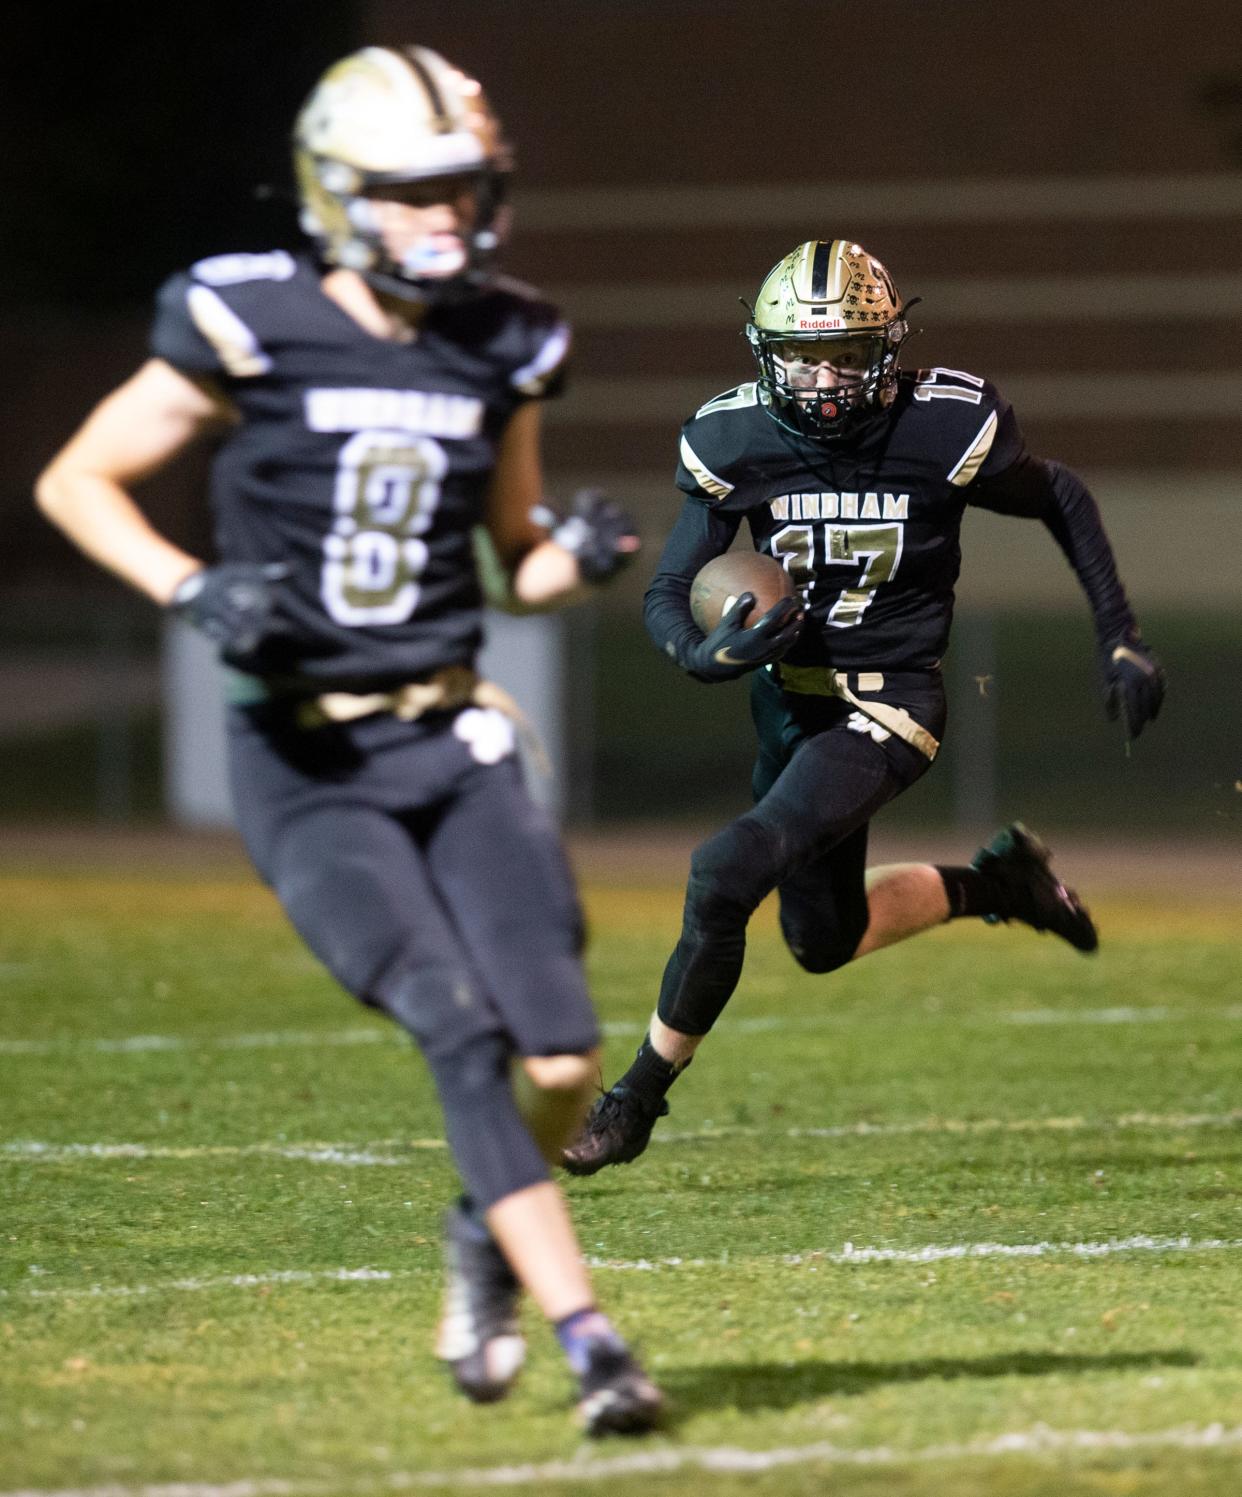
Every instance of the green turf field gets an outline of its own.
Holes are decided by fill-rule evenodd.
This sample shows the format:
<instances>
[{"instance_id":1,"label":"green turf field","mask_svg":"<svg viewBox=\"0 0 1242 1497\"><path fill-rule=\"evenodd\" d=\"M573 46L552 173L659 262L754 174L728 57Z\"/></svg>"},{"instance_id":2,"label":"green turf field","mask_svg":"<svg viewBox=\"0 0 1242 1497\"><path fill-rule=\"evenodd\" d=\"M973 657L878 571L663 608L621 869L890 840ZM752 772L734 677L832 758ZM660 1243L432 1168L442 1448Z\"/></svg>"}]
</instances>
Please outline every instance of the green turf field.
<instances>
[{"instance_id":1,"label":"green turf field","mask_svg":"<svg viewBox=\"0 0 1242 1497\"><path fill-rule=\"evenodd\" d=\"M0 1493L101 1489L128 1497L160 1483L198 1483L185 1497L308 1497L415 1490L909 1494L1226 1494L1242 1490L1242 951L1235 888L1181 904L1096 899L1106 945L1094 961L1031 933L957 924L826 979L801 975L780 946L769 909L756 919L743 991L673 1095L673 1110L642 1162L569 1187L602 1297L671 1395L669 1428L657 1438L586 1446L571 1425L569 1381L550 1334L532 1320L528 1371L507 1404L475 1411L453 1393L428 1351L439 1291L438 1212L454 1187L423 1068L392 1030L352 1006L302 951L267 895L243 876L200 881L181 872L0 878L0 1250ZM678 916L679 894L674 888L589 888L592 982L609 1031L610 1078L637 1041Z\"/></svg>"}]
</instances>

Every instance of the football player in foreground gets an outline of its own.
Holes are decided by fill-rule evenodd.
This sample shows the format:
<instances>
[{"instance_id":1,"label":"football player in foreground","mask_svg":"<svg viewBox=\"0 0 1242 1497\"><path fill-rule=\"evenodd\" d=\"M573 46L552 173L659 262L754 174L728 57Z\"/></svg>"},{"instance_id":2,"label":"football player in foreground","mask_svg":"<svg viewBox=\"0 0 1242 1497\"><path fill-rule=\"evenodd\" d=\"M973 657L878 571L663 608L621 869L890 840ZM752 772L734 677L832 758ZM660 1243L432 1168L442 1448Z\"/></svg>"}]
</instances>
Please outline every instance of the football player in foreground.
<instances>
[{"instance_id":1,"label":"football player in foreground","mask_svg":"<svg viewBox=\"0 0 1242 1497\"><path fill-rule=\"evenodd\" d=\"M1164 690L1163 672L1139 636L1095 503L1078 476L1027 451L1010 406L992 385L974 374L943 368L901 372L897 361L908 331L904 308L885 267L855 243L805 242L778 263L762 283L747 330L759 377L709 400L683 427L677 483L686 498L645 598L645 622L654 642L694 679L711 683L752 675L752 710L759 738L752 808L692 854L681 937L666 967L651 1027L628 1071L597 1102L563 1163L579 1176L634 1159L645 1149L669 1088L720 1015L740 979L749 916L773 888L779 892L781 930L796 960L818 974L957 917L1022 922L1091 953L1098 939L1088 911L1050 869L1047 849L1018 822L1002 832L966 866L894 865L866 868L868 824L877 811L926 773L939 748L946 717L941 670L960 560L959 529L965 505L1042 520L1066 555L1092 607L1109 715L1122 713L1131 739L1158 714ZM742 622L754 595L744 593L707 638L692 621L689 590L699 568L729 547L745 519L756 549L783 562L797 589L748 629Z\"/></svg>"},{"instance_id":2,"label":"football player in foreground","mask_svg":"<svg viewBox=\"0 0 1242 1497\"><path fill-rule=\"evenodd\" d=\"M307 944L348 991L401 1024L420 1046L434 1077L464 1195L446 1216L447 1297L436 1348L469 1398L488 1402L506 1394L525 1353L516 1313L522 1287L554 1325L579 1383L579 1415L590 1434L650 1428L662 1398L597 1306L561 1192L548 1173L588 1106L599 1034L580 962L583 922L557 832L526 794L515 749L514 704L474 673L483 615L471 533L485 525L520 607L548 607L608 579L638 546L627 515L596 493L580 496L571 519L541 526L540 398L555 392L566 359L569 332L554 308L490 268L504 233L509 150L479 84L427 48L365 48L332 66L308 97L295 126L295 157L303 219L315 252L218 255L172 277L160 291L148 362L100 404L39 478L40 507L84 552L216 640L230 671L229 752L237 824L255 864ZM219 558L207 565L152 529L128 490L201 437L218 443L211 488Z\"/></svg>"}]
</instances>

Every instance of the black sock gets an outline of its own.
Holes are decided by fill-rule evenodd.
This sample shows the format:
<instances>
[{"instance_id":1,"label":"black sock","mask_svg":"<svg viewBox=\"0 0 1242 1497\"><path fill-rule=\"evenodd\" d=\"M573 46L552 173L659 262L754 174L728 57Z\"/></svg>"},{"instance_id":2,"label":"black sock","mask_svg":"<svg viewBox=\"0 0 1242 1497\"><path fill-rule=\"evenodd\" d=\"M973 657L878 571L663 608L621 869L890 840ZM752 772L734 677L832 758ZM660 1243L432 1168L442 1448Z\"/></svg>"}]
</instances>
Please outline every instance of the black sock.
<instances>
[{"instance_id":1,"label":"black sock","mask_svg":"<svg viewBox=\"0 0 1242 1497\"><path fill-rule=\"evenodd\" d=\"M977 869L970 866L935 866L944 885L950 906L949 919L968 917L984 917L1001 913L998 892L993 882Z\"/></svg>"},{"instance_id":2,"label":"black sock","mask_svg":"<svg viewBox=\"0 0 1242 1497\"><path fill-rule=\"evenodd\" d=\"M658 1054L647 1033L636 1053L635 1059L616 1085L623 1086L651 1110L658 1108L675 1079L690 1064L689 1060L678 1064L671 1063Z\"/></svg>"}]
</instances>

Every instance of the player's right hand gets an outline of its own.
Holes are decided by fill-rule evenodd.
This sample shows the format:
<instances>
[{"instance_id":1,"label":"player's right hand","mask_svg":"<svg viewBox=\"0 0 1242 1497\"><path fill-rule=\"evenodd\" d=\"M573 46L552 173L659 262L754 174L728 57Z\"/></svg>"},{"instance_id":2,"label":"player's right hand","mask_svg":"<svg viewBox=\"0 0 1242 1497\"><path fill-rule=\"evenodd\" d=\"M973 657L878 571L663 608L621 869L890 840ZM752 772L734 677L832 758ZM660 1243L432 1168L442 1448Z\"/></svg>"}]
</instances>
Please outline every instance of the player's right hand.
<instances>
[{"instance_id":1,"label":"player's right hand","mask_svg":"<svg viewBox=\"0 0 1242 1497\"><path fill-rule=\"evenodd\" d=\"M169 602L169 609L211 638L225 655L244 656L252 653L275 632L277 592L274 585L290 575L291 568L285 563L228 563L203 568L182 580Z\"/></svg>"},{"instance_id":2,"label":"player's right hand","mask_svg":"<svg viewBox=\"0 0 1242 1497\"><path fill-rule=\"evenodd\" d=\"M712 631L690 650L684 664L689 674L702 681L715 682L732 679L780 659L796 642L804 623L803 605L797 597L781 598L750 628L742 622L755 602L755 594L747 592L740 595Z\"/></svg>"}]
</instances>

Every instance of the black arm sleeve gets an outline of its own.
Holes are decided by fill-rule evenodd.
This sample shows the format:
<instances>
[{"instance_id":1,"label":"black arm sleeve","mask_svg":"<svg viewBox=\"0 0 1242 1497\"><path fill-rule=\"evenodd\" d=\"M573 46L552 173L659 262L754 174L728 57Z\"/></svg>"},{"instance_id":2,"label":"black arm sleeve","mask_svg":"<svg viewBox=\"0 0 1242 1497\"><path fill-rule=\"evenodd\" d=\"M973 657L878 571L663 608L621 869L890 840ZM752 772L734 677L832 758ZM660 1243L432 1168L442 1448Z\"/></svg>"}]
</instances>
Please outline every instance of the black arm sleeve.
<instances>
[{"instance_id":1,"label":"black arm sleeve","mask_svg":"<svg viewBox=\"0 0 1242 1497\"><path fill-rule=\"evenodd\" d=\"M688 648L705 637L694 623L690 612L689 597L693 579L702 566L728 549L740 526L741 516L712 510L696 500L687 500L667 540L644 599L644 623L653 642L685 670Z\"/></svg>"},{"instance_id":2,"label":"black arm sleeve","mask_svg":"<svg viewBox=\"0 0 1242 1497\"><path fill-rule=\"evenodd\" d=\"M1041 460L1025 452L1015 464L996 475L979 481L969 489L969 503L998 513L1041 520L1050 531L1072 567L1088 599L1094 617L1096 633L1102 643L1135 631L1136 625L1095 500L1081 478L1058 462Z\"/></svg>"}]
</instances>

